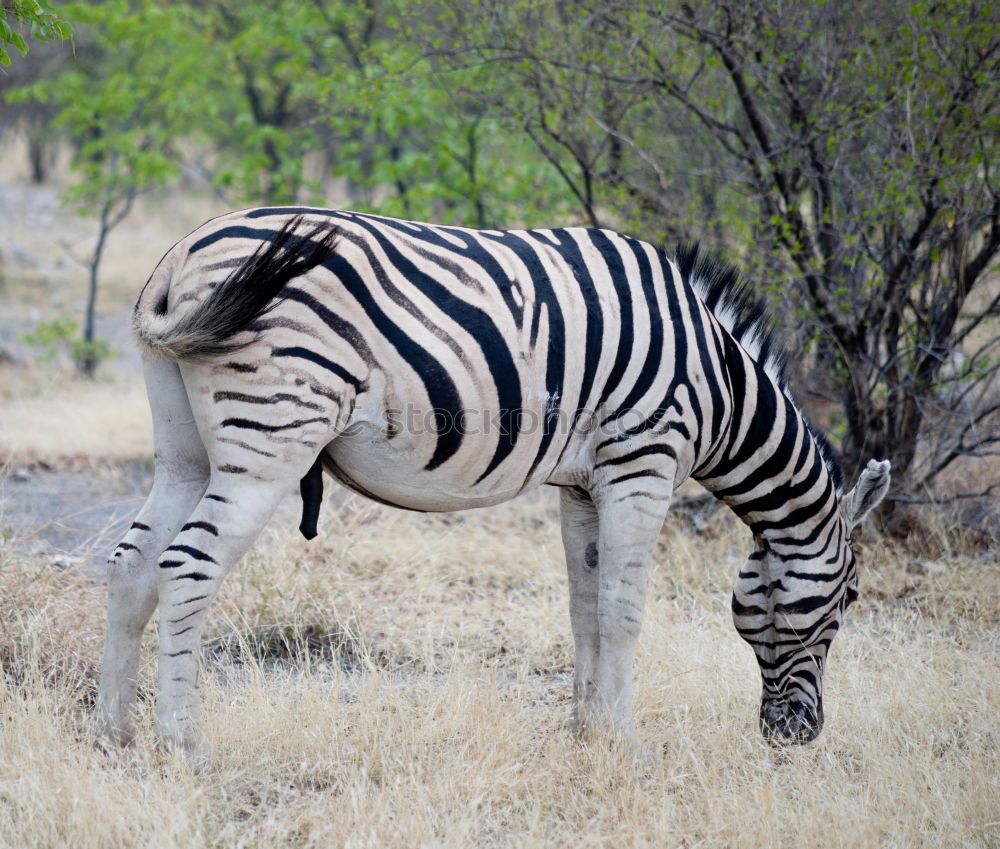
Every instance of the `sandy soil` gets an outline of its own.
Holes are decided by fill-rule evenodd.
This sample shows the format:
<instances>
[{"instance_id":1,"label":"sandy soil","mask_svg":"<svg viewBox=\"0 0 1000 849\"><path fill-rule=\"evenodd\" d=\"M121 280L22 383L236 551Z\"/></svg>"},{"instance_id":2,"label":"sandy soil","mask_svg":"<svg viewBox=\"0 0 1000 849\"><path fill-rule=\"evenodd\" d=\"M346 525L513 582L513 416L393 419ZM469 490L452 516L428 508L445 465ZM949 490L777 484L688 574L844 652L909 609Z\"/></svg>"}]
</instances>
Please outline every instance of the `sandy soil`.
<instances>
[{"instance_id":1,"label":"sandy soil","mask_svg":"<svg viewBox=\"0 0 1000 849\"><path fill-rule=\"evenodd\" d=\"M9 529L24 550L42 555L54 564L64 566L77 565L96 572L102 571L105 558L134 517L144 499L152 478L152 469L145 461L135 461L102 470L57 468L37 465L15 469L0 485L0 524Z\"/></svg>"}]
</instances>

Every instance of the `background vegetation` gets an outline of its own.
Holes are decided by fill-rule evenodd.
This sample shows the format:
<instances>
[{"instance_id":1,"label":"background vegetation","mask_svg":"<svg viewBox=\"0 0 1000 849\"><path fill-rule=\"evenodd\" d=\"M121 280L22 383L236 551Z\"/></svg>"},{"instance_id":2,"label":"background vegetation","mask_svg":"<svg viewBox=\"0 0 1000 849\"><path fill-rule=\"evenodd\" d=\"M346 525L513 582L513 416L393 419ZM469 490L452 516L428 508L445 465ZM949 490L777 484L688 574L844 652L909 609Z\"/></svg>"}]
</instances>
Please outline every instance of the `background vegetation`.
<instances>
[{"instance_id":1,"label":"background vegetation","mask_svg":"<svg viewBox=\"0 0 1000 849\"><path fill-rule=\"evenodd\" d=\"M386 214L482 227L570 224L617 227L664 245L695 239L747 269L788 333L799 395L833 434L850 475L871 455L893 460L898 502L973 498L976 516L996 519L989 498L1000 482L972 460L993 457L1000 441L996 318L1000 304L994 264L1000 245L1000 190L995 180L1000 128L1000 36L989 1L789 4L778 0L690 5L680 2L545 3L534 0L228 2L187 3L135 0L64 4L55 16L47 4L7 0L0 34L22 52L28 48L16 21L27 21L38 38L74 38L37 46L0 79L1 131L26 134L34 180L45 181L56 147L70 145L74 177L62 200L96 221L94 243L86 258L90 290L75 354L80 370L91 375L105 353L93 327L101 263L109 234L133 210L136 196L160 187L202 179L231 205L343 201Z\"/></svg>"},{"instance_id":2,"label":"background vegetation","mask_svg":"<svg viewBox=\"0 0 1000 849\"><path fill-rule=\"evenodd\" d=\"M998 423L998 30L989 2L579 2L540 0L354 0L46 3L42 0L0 0L0 846L685 846L1000 847L1000 553ZM733 632L728 611L730 581L748 551L747 529L685 488L655 550L636 680L640 737L651 753L646 772L608 747L579 745L565 728L571 679L571 642L556 504L544 491L492 510L442 516L409 515L331 493L317 541L299 539L294 508L279 517L226 582L210 612L203 657L206 730L214 752L200 775L155 748L152 734L153 628L142 667L140 733L132 750L112 756L96 750L88 728L104 628L103 558L148 491L152 426L126 316L140 286L165 249L208 217L239 206L290 202L345 206L475 227L612 226L664 245L691 238L747 270L783 330L797 399L834 438L851 478L869 455L892 458L896 483L887 534L858 535L862 596L834 647L825 680L827 725L818 743L785 751L764 745L755 727L759 678L752 652Z\"/></svg>"},{"instance_id":3,"label":"background vegetation","mask_svg":"<svg viewBox=\"0 0 1000 849\"><path fill-rule=\"evenodd\" d=\"M749 269L788 332L801 395L824 408L849 473L871 456L889 458L904 499L980 497L980 511L1000 480L978 476L959 491L939 492L938 479L959 463L994 455L999 441L996 319L1000 298L993 264L1000 248L1000 190L996 182L1000 121L1000 33L989 1L788 4L779 0L691 5L680 2L566 3L488 0L235 3L221 0L195 4L140 0L62 5L58 18L37 2L6 4L44 39L75 32L72 44L40 45L2 80L7 125L28 133L34 179L46 179L47 147L69 143L75 180L62 197L98 224L87 264L91 284L77 361L91 375L102 357L93 319L105 241L143 192L198 175L234 204L326 203L334 177L350 203L387 214L483 227L578 223L621 228L654 241L699 240ZM26 42L6 24L18 49Z\"/></svg>"}]
</instances>

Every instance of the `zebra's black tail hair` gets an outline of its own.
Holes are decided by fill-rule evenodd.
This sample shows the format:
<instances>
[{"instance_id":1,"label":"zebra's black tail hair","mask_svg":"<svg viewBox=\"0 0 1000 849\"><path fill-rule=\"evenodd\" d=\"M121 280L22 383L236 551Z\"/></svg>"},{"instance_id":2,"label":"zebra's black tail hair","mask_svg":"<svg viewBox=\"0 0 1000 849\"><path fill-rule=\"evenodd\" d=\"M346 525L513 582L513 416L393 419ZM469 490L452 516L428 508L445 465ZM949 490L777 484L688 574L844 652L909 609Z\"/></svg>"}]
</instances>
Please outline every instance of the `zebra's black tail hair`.
<instances>
[{"instance_id":1,"label":"zebra's black tail hair","mask_svg":"<svg viewBox=\"0 0 1000 849\"><path fill-rule=\"evenodd\" d=\"M141 295L133 313L133 329L140 344L148 353L173 360L192 359L232 352L248 345L252 340L235 341L233 337L283 300L282 291L289 282L327 261L335 253L339 230L331 222L320 222L301 235L297 234L305 216L298 215L291 219L242 262L192 310L177 317L166 312L170 273L166 268L162 273L168 279L156 281L156 272Z\"/></svg>"}]
</instances>

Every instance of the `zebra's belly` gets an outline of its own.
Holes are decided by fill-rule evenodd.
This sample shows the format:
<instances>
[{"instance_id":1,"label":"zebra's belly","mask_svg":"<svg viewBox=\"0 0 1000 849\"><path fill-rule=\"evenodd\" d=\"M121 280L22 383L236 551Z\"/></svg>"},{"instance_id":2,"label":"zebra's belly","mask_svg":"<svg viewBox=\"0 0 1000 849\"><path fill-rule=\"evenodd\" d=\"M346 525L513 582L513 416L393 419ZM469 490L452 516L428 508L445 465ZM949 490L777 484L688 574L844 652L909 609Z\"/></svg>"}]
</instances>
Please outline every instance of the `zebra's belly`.
<instances>
[{"instance_id":1,"label":"zebra's belly","mask_svg":"<svg viewBox=\"0 0 1000 849\"><path fill-rule=\"evenodd\" d=\"M518 495L525 487L524 478L518 478L513 481L488 483L478 480L482 464L463 463L460 456L434 471L426 471L424 452L403 435L391 439L375 427L362 427L340 436L325 449L327 461L326 468L342 485L355 492L385 503L403 508L430 512L462 510L499 504Z\"/></svg>"}]
</instances>

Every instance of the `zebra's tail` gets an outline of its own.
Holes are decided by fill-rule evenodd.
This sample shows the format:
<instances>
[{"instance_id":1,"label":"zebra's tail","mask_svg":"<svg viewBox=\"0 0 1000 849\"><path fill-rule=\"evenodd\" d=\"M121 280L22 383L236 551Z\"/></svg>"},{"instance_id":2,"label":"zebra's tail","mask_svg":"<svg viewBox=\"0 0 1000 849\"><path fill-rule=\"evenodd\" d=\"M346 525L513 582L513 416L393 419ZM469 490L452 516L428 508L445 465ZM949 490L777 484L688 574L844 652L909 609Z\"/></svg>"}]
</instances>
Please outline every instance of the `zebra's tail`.
<instances>
[{"instance_id":1,"label":"zebra's tail","mask_svg":"<svg viewBox=\"0 0 1000 849\"><path fill-rule=\"evenodd\" d=\"M297 215L265 241L192 309L179 313L167 311L169 289L173 278L173 264L167 259L158 266L141 294L133 312L133 331L142 349L150 355L175 360L186 360L233 352L249 344L253 339L235 341L233 337L281 302L283 289L291 281L325 262L334 254L339 231L332 222L318 222L302 235L297 235L305 216Z\"/></svg>"}]
</instances>

